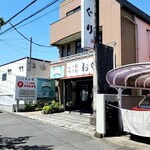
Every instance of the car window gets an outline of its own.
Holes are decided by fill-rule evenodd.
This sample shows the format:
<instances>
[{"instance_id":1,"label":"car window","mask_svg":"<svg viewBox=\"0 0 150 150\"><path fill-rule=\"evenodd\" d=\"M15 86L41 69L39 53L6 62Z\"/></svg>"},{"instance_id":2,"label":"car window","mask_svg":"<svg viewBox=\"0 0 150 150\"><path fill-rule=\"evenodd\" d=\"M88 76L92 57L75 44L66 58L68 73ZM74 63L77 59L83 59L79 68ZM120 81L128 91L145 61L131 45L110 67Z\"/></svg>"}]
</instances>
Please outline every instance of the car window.
<instances>
[{"instance_id":1,"label":"car window","mask_svg":"<svg viewBox=\"0 0 150 150\"><path fill-rule=\"evenodd\" d=\"M140 104L140 106L150 106L150 97L146 97Z\"/></svg>"}]
</instances>

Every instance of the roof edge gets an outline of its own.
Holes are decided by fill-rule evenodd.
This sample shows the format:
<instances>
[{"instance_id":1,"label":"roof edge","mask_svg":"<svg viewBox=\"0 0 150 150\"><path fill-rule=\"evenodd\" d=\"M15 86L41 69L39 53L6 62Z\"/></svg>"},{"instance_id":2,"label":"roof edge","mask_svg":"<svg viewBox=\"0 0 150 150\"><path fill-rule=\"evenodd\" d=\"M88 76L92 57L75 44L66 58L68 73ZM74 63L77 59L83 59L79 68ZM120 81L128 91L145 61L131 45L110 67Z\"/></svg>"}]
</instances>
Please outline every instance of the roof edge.
<instances>
[{"instance_id":1,"label":"roof edge","mask_svg":"<svg viewBox=\"0 0 150 150\"><path fill-rule=\"evenodd\" d=\"M132 12L141 19L148 23L149 25L150 23L150 16L135 6L126 0L115 0L122 6L120 7L124 7Z\"/></svg>"},{"instance_id":2,"label":"roof edge","mask_svg":"<svg viewBox=\"0 0 150 150\"><path fill-rule=\"evenodd\" d=\"M24 57L19 59L18 59L4 64L0 65L0 67L13 63L14 63L18 61L20 61L24 59L30 59L30 58L31 57ZM50 63L51 61L39 59L37 58L31 58L32 60L34 60L41 61L42 63L42 61Z\"/></svg>"}]
</instances>

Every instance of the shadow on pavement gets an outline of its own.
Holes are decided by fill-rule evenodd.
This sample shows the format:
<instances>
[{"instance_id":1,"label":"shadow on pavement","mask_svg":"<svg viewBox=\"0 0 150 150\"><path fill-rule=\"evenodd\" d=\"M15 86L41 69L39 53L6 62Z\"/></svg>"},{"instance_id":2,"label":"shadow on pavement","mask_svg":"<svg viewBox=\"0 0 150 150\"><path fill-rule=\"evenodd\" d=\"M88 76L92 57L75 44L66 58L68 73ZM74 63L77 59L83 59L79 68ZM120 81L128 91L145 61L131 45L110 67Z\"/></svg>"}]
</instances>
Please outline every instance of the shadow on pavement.
<instances>
[{"instance_id":1,"label":"shadow on pavement","mask_svg":"<svg viewBox=\"0 0 150 150\"><path fill-rule=\"evenodd\" d=\"M27 145L25 145L31 136L19 137L15 138L7 137L3 137L1 134L0 136L0 149L7 149L5 148L9 149L22 150L53 150L53 145L49 146L42 146L44 145L40 146L34 145L33 146Z\"/></svg>"},{"instance_id":2,"label":"shadow on pavement","mask_svg":"<svg viewBox=\"0 0 150 150\"><path fill-rule=\"evenodd\" d=\"M149 144L150 144L150 138L148 137L143 137L131 134L130 137L131 140L142 143Z\"/></svg>"}]
</instances>

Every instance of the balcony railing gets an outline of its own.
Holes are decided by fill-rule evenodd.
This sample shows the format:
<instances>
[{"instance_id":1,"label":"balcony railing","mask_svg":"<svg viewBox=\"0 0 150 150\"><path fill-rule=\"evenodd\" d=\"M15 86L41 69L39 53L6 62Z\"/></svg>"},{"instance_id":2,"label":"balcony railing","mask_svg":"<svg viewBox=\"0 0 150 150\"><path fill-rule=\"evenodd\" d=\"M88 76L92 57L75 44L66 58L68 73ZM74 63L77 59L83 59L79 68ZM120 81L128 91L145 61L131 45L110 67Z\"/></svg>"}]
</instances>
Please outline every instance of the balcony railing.
<instances>
[{"instance_id":1,"label":"balcony railing","mask_svg":"<svg viewBox=\"0 0 150 150\"><path fill-rule=\"evenodd\" d=\"M56 64L65 62L73 60L80 59L91 56L93 56L93 50L90 50L80 53L68 56L64 57L62 57L57 61L51 62L51 64Z\"/></svg>"}]
</instances>

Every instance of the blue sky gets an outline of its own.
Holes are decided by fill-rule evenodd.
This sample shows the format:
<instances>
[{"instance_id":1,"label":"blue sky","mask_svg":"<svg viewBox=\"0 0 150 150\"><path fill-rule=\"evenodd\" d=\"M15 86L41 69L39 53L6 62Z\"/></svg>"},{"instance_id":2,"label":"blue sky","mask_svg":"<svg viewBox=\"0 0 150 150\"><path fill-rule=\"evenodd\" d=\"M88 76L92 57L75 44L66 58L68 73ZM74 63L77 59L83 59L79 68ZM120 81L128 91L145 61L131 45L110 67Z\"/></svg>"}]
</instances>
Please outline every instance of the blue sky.
<instances>
[{"instance_id":1,"label":"blue sky","mask_svg":"<svg viewBox=\"0 0 150 150\"><path fill-rule=\"evenodd\" d=\"M140 9L147 14L150 15L150 10L149 5L150 1L148 0L128 0L128 1Z\"/></svg>"},{"instance_id":2,"label":"blue sky","mask_svg":"<svg viewBox=\"0 0 150 150\"><path fill-rule=\"evenodd\" d=\"M50 43L50 24L58 20L59 18L59 5L60 1L58 2L57 2L53 5L35 16L16 27L22 34L28 38L32 37L33 41L39 44L45 45L49 45ZM30 55L30 43L22 37L14 30L1 35L0 36L0 65L25 57ZM0 17L3 17L6 22L9 19L34 0L1 0L0 11ZM41 59L46 60L57 60L58 58L58 49L55 47L45 48L37 46L33 44L32 47L33 51L32 52L32 57ZM13 19L11 22L13 25L19 22L25 18L29 16L43 7L49 3L53 1L54 0L37 0L36 2L22 13ZM129 2L130 2L136 6L149 15L150 15L149 2L149 0L129 0ZM1 28L0 33L11 27L9 23ZM34 22L33 20L41 16L43 15L45 16L41 18L35 21ZM33 21L31 24L29 21ZM27 22L27 25L23 25L26 24Z\"/></svg>"},{"instance_id":3,"label":"blue sky","mask_svg":"<svg viewBox=\"0 0 150 150\"><path fill-rule=\"evenodd\" d=\"M33 42L44 45L49 46L50 44L50 24L58 20L59 16L59 2L58 2L48 8L37 15L26 21L16 27L21 33L29 39L30 39L31 36L33 40ZM1 35L0 36L0 65L25 57L30 55L30 46L29 41L26 40L21 36L14 30ZM3 17L5 21L6 21L21 10L26 6L34 0L1 0L0 9L0 17ZM46 48L40 47L33 44L32 47L32 57L47 60L56 60L58 57L58 49L54 47ZM19 22L25 18L29 16L54 0L37 0L33 5L28 8L23 12L11 21L13 25ZM11 27L9 23L8 24L2 27L0 31L0 33ZM45 16L31 23L28 22L33 21L33 20L43 15L45 15ZM26 23L30 23L26 25L22 27L20 27Z\"/></svg>"}]
</instances>

